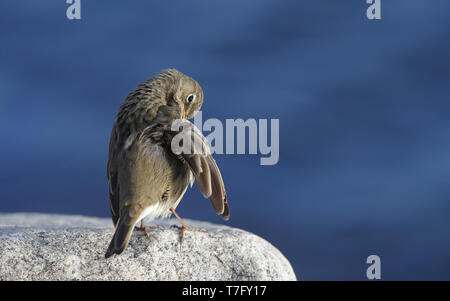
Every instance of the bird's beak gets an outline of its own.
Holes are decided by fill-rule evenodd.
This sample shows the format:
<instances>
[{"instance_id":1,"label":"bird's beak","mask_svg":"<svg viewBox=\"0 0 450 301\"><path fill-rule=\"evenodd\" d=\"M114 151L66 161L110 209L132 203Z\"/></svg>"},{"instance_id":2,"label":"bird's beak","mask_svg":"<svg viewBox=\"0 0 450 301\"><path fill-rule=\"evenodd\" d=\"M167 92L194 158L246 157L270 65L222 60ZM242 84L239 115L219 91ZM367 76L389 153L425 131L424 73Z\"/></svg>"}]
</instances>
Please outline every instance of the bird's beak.
<instances>
[{"instance_id":1,"label":"bird's beak","mask_svg":"<svg viewBox=\"0 0 450 301\"><path fill-rule=\"evenodd\" d=\"M185 117L185 110L184 106L181 110L180 118L183 119L185 119L186 115Z\"/></svg>"}]
</instances>

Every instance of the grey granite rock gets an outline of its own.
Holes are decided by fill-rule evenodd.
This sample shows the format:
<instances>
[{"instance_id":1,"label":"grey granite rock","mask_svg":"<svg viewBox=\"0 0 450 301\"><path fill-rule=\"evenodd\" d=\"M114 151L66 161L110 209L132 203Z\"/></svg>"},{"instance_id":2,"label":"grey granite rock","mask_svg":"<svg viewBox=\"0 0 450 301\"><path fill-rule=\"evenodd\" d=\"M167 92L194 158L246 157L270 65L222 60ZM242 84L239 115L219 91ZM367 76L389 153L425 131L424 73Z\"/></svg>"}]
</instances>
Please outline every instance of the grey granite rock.
<instances>
[{"instance_id":1,"label":"grey granite rock","mask_svg":"<svg viewBox=\"0 0 450 301\"><path fill-rule=\"evenodd\" d=\"M173 224L177 224L176 220L156 221L160 228L149 231L148 238L142 232L135 231L128 247L122 255L104 259L104 253L114 232L111 219L68 215L59 215L16 213L14 214L0 214L0 280L297 280L289 262L275 247L260 237L245 231L225 226L190 220L185 220L189 226L201 228L204 232L186 231L183 244L179 245L179 231L169 227Z\"/></svg>"}]
</instances>

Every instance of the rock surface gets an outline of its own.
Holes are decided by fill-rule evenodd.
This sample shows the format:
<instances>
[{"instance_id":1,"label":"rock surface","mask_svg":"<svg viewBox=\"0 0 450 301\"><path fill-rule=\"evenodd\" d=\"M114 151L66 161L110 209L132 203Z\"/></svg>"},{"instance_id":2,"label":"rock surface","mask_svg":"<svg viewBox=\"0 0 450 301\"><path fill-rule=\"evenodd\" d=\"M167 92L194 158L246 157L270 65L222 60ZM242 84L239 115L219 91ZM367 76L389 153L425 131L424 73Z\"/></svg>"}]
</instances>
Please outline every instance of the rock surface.
<instances>
[{"instance_id":1,"label":"rock surface","mask_svg":"<svg viewBox=\"0 0 450 301\"><path fill-rule=\"evenodd\" d=\"M104 254L114 230L110 219L68 215L16 213L14 214L0 214L0 280L297 280L289 262L275 247L260 237L242 230L225 226L190 220L185 220L187 225L205 230L204 232L186 231L184 242L180 246L178 230L170 227L176 220L157 221L152 223L160 225L160 229L151 229L147 238L142 232L134 231L128 247L122 255L105 259Z\"/></svg>"}]
</instances>

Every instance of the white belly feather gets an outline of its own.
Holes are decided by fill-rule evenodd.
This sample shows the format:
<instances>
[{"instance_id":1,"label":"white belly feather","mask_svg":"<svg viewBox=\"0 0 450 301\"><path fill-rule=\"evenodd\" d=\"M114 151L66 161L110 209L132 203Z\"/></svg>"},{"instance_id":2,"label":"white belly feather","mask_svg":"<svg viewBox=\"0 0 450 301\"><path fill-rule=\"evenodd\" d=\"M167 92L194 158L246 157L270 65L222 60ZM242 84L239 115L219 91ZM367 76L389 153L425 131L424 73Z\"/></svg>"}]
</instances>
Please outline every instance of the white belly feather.
<instances>
[{"instance_id":1,"label":"white belly feather","mask_svg":"<svg viewBox=\"0 0 450 301\"><path fill-rule=\"evenodd\" d=\"M135 225L136 225L143 219L153 220L154 219L159 217L164 218L168 217L171 213L169 209L171 208L170 206L170 202L165 201L167 202L159 202L156 204L150 206L145 209L144 210L139 217ZM188 187L188 184L176 202L172 207L174 210L177 207L184 195Z\"/></svg>"}]
</instances>

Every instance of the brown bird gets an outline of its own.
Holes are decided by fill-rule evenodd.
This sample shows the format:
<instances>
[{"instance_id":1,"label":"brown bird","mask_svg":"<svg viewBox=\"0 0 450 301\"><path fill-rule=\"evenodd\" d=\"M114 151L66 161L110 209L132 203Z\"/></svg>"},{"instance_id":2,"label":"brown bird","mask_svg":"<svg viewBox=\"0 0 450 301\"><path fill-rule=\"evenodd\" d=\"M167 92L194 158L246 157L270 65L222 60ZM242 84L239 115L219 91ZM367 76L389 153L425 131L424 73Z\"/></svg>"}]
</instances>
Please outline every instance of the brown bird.
<instances>
[{"instance_id":1,"label":"brown bird","mask_svg":"<svg viewBox=\"0 0 450 301\"><path fill-rule=\"evenodd\" d=\"M205 142L205 138L193 124L186 120L192 118L203 104L203 92L199 84L192 78L174 69L167 69L139 85L136 90L130 93L121 105L111 133L107 173L109 183L110 209L115 232L105 255L106 259L114 254L121 254L127 246L135 225L141 221L140 229L146 232L143 222L143 218L167 217L173 213L180 222L180 242L182 242L184 230L189 230L175 211L189 185L195 179L204 197L209 198L217 214L221 215L225 220L229 220L229 210L226 193L221 174ZM183 130L189 127L192 139L200 138L203 152L177 154L172 150L171 142L182 130L172 130L172 123L180 118Z\"/></svg>"}]
</instances>

